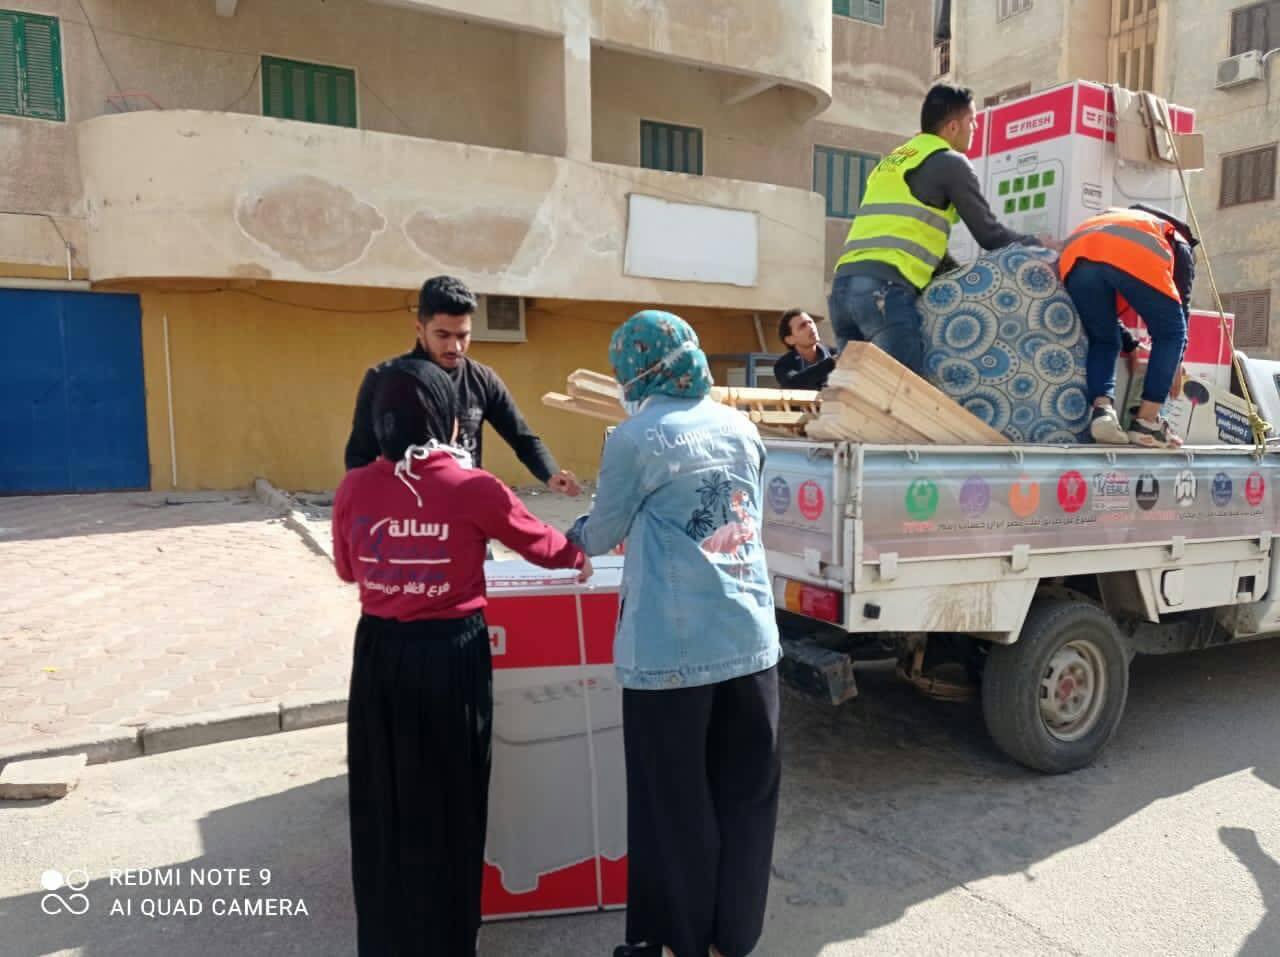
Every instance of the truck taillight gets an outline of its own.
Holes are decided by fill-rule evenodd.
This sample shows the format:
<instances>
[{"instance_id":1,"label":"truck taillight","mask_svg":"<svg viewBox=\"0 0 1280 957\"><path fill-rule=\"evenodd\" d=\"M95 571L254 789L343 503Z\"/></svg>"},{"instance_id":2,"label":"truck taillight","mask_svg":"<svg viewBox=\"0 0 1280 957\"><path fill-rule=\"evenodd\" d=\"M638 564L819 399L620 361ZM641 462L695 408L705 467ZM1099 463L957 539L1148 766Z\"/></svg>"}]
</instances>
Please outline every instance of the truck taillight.
<instances>
[{"instance_id":1,"label":"truck taillight","mask_svg":"<svg viewBox=\"0 0 1280 957\"><path fill-rule=\"evenodd\" d=\"M782 579L785 584L783 590L784 608L790 612L833 623L839 623L841 619L841 604L842 596L839 591L788 579Z\"/></svg>"}]
</instances>

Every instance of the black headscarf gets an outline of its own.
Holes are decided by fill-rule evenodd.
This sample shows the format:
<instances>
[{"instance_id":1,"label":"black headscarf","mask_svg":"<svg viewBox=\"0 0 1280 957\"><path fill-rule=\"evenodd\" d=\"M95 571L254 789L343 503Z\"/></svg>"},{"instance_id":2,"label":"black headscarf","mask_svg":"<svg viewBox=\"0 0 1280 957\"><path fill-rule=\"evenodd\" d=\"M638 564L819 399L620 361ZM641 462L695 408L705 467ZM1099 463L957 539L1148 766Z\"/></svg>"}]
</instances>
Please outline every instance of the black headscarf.
<instances>
[{"instance_id":1,"label":"black headscarf","mask_svg":"<svg viewBox=\"0 0 1280 957\"><path fill-rule=\"evenodd\" d=\"M458 405L454 383L445 372L428 359L395 359L379 375L373 398L374 430L382 456L393 461L401 460L410 446L423 445L432 440L447 445L453 442Z\"/></svg>"}]
</instances>

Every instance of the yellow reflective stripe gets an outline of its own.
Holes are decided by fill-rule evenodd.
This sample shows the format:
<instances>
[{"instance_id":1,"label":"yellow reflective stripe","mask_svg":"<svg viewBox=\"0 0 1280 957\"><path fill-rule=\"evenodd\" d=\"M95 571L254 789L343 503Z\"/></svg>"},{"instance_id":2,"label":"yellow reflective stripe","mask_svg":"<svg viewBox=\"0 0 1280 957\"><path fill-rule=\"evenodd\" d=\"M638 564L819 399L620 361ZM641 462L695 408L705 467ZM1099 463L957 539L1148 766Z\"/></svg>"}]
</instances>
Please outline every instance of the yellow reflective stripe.
<instances>
[{"instance_id":1,"label":"yellow reflective stripe","mask_svg":"<svg viewBox=\"0 0 1280 957\"><path fill-rule=\"evenodd\" d=\"M915 205L904 203L895 203L884 202L871 204L865 203L859 207L857 216L897 216L911 218L924 223L944 233L948 232L950 228L950 221L944 216L923 205Z\"/></svg>"},{"instance_id":2,"label":"yellow reflective stripe","mask_svg":"<svg viewBox=\"0 0 1280 957\"><path fill-rule=\"evenodd\" d=\"M893 250L903 252L920 261L932 269L942 261L942 255L936 255L924 246L911 240L889 236L878 236L864 239L852 239L846 242L844 248L845 252L864 250Z\"/></svg>"}]
</instances>

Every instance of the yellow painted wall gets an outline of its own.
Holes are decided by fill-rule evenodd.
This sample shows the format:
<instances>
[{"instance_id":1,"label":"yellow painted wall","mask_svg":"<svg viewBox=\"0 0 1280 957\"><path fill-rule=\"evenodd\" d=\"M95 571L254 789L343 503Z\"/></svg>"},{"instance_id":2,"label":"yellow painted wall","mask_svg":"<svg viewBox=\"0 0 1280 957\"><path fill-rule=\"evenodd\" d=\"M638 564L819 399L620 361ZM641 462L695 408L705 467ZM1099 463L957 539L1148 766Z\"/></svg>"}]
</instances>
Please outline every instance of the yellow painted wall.
<instances>
[{"instance_id":1,"label":"yellow painted wall","mask_svg":"<svg viewBox=\"0 0 1280 957\"><path fill-rule=\"evenodd\" d=\"M413 317L406 307L416 295L402 291L278 285L234 290L139 291L141 295L149 441L154 490L173 489L164 331L167 316L178 489L244 488L260 475L289 490L332 489L342 477L342 457L358 384L367 366L413 347ZM606 303L558 302L527 312L528 342L521 344L474 343L471 356L494 367L505 380L523 412L563 465L588 478L596 474L604 423L543 407L539 397L546 391L563 391L566 374L582 366L608 372L607 343L613 329L637 307ZM748 317L721 318L700 309L687 311L709 353L758 349L754 326ZM485 466L513 485L534 482L499 437L486 431Z\"/></svg>"}]
</instances>

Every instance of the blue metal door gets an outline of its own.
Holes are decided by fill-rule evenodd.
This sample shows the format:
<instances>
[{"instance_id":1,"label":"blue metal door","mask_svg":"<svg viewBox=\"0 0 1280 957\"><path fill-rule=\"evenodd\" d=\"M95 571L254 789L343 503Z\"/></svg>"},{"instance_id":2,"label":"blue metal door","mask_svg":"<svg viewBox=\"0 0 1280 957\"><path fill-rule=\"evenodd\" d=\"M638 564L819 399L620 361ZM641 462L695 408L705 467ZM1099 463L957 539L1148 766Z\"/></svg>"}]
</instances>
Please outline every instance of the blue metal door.
<instances>
[{"instance_id":1,"label":"blue metal door","mask_svg":"<svg viewBox=\"0 0 1280 957\"><path fill-rule=\"evenodd\" d=\"M139 300L134 295L0 290L0 494L103 491L150 488Z\"/></svg>"}]
</instances>

